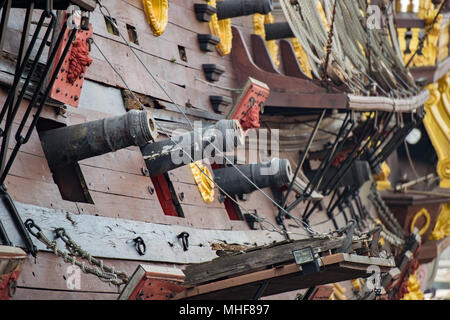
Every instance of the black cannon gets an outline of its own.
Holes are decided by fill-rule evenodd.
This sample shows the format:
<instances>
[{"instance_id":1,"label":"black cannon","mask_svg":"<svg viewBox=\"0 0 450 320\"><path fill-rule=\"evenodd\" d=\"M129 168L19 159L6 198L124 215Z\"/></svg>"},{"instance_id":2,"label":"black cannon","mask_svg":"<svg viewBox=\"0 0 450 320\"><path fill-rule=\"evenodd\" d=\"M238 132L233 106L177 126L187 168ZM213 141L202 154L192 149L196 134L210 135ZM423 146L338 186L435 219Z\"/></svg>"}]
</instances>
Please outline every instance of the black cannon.
<instances>
[{"instance_id":1,"label":"black cannon","mask_svg":"<svg viewBox=\"0 0 450 320\"><path fill-rule=\"evenodd\" d=\"M275 40L287 38L291 38L295 37L294 33L292 32L291 28L287 22L280 22L276 23L264 24L265 32L265 40L269 41L271 40Z\"/></svg>"},{"instance_id":2,"label":"black cannon","mask_svg":"<svg viewBox=\"0 0 450 320\"><path fill-rule=\"evenodd\" d=\"M233 151L238 146L243 145L244 141L244 133L238 120L221 120L211 126L200 128L196 128L192 131L178 135L174 135L170 138L145 145L141 149L147 168L151 176L155 176L177 168L192 162L192 160L197 161L206 158L220 158L221 152Z\"/></svg>"},{"instance_id":3,"label":"black cannon","mask_svg":"<svg viewBox=\"0 0 450 320\"><path fill-rule=\"evenodd\" d=\"M44 131L40 133L42 143L49 165L53 168L70 164L85 159L111 152L131 146L142 146L155 139L157 135L157 131L155 126L155 122L150 113L146 111L131 110L125 114L120 116L98 120L76 125L70 126Z\"/></svg>"},{"instance_id":4,"label":"black cannon","mask_svg":"<svg viewBox=\"0 0 450 320\"><path fill-rule=\"evenodd\" d=\"M290 183L293 178L293 174L289 160L285 159L274 158L269 161L259 163L240 165L236 166L239 170L239 171L234 167L227 167L214 170L214 180L223 191L230 195L238 195L251 193L257 189L255 185L259 188L274 187L280 187ZM248 181L245 177L252 181L252 183Z\"/></svg>"},{"instance_id":5,"label":"black cannon","mask_svg":"<svg viewBox=\"0 0 450 320\"><path fill-rule=\"evenodd\" d=\"M217 16L219 20L230 18L250 15L256 13L262 14L266 14L270 13L273 9L272 0L226 0L222 1L218 1L216 4L217 12Z\"/></svg>"}]
</instances>

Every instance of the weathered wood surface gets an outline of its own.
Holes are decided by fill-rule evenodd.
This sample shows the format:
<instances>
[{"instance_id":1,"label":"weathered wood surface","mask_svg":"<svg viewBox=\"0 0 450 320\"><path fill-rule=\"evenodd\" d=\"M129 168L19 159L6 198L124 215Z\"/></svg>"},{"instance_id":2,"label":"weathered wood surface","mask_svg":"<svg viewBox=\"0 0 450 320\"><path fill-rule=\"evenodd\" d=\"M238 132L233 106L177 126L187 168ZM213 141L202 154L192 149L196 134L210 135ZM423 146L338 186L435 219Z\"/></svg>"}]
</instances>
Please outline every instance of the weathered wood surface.
<instances>
[{"instance_id":1,"label":"weathered wood surface","mask_svg":"<svg viewBox=\"0 0 450 320\"><path fill-rule=\"evenodd\" d=\"M40 289L42 288L32 289L24 287L18 287L15 296L10 300L116 300L120 294L116 293L89 292L78 291L70 291L50 290Z\"/></svg>"},{"instance_id":2,"label":"weathered wood surface","mask_svg":"<svg viewBox=\"0 0 450 320\"><path fill-rule=\"evenodd\" d=\"M209 283L189 288L175 297L178 299L196 299L227 300L231 299L238 300L253 299L256 294L262 285L267 285L261 296L267 296L290 291L307 288L323 284L332 283L364 277L368 277L371 273L367 268L372 265L377 265L384 273L395 265L393 259L376 259L363 256L344 254L335 254L327 257L329 257L328 261L324 260L321 264L321 271L309 274L303 274L300 267L294 263L284 265L254 272L243 274L238 276Z\"/></svg>"},{"instance_id":3,"label":"weathered wood surface","mask_svg":"<svg viewBox=\"0 0 450 320\"><path fill-rule=\"evenodd\" d=\"M200 50L197 39L197 33L209 33L208 24L198 22L192 9L194 1L189 1L182 6L171 3L169 11L169 23L163 35L159 37L154 37L148 25L140 2L110 1L103 2L110 10L111 14L116 20L121 33L127 36L126 24L134 25L138 35L139 45L131 44L138 52L141 58L177 104L184 105L189 103L200 109L212 111L209 101L209 96L204 92L209 92L219 95L231 96L229 91L211 87L194 79L198 78L205 80L201 65L205 63L218 63L225 66L228 71L217 84L226 87L233 87L235 83L232 72L231 59L219 57L216 52L210 53L205 53ZM149 75L145 71L125 44L121 44L122 39L107 32L103 17L97 9L92 16L92 22L95 34L94 39L108 58L123 75L132 90L166 100L170 100ZM91 52L94 62L88 70L87 78L106 83L110 85L124 87L123 83L110 69L95 46ZM180 59L178 50L178 46L184 46L187 57L187 62ZM105 77L105 71L110 74Z\"/></svg>"},{"instance_id":4,"label":"weathered wood surface","mask_svg":"<svg viewBox=\"0 0 450 320\"><path fill-rule=\"evenodd\" d=\"M18 286L23 288L36 289L42 288L46 290L78 292L96 292L116 294L119 293L123 286L119 287L100 280L94 275L84 273L74 269L72 265L64 262L62 258L56 256L52 253L40 252L36 259L29 257L25 260L21 274L18 280ZM119 260L103 259L104 265L112 266L118 271L124 272L130 277L141 262L137 261ZM79 281L75 282L74 275L79 276ZM148 265L153 263L145 262ZM157 264L161 266L166 264ZM170 264L166 266L174 266Z\"/></svg>"},{"instance_id":5,"label":"weathered wood surface","mask_svg":"<svg viewBox=\"0 0 450 320\"><path fill-rule=\"evenodd\" d=\"M145 166L138 148L129 148L79 162L95 204L79 203L63 200L50 172L36 130L29 143L23 146L6 182L12 197L18 204L23 220L31 216L49 237L55 227L64 227L74 239L95 256L110 258L109 263L133 271L136 261L152 261L182 264L208 261L217 256L209 246L213 242L221 242L263 245L284 239L279 233L264 231L250 231L245 221L230 221L223 205L215 202L207 207L201 199L188 167L180 168L169 173L178 193L185 192L185 200L180 202L186 218L165 216L155 195L150 194L147 187L152 185L151 179L142 175L141 168ZM237 87L236 79L231 70L233 66L230 56L220 57L216 52L204 53L198 48L197 33L209 33L208 24L198 22L192 9L194 0L170 0L169 25L162 37L153 37L142 11L142 0L111 1L103 0L117 20L121 32L127 37L126 22L136 27L140 45L131 44L173 98L187 114L190 120L203 119L214 121L224 117L212 112L208 99L211 94L231 96L230 91L212 87L194 79L204 77L200 66L204 63L219 63L228 69L217 84L232 88ZM53 108L44 108L42 117L71 125L115 115L124 110L119 92L125 87L93 45L91 54L95 62L88 69L86 87L78 109L69 107L64 117ZM115 296L115 292L89 277L82 281L82 290L74 292L68 291L63 277L66 266L46 252L40 252L37 265L31 260L26 266L16 298L94 299ZM149 77L120 38L106 32L104 18L96 11L91 15L95 33L94 39L127 80L133 90L164 100L169 99ZM265 196L257 192L250 195L250 200L241 202L248 210L256 209L260 215L276 226L275 217L277 210ZM175 105L163 102L163 110L154 109L154 116L166 128L178 128L186 122ZM16 51L21 28L20 21L13 19L9 45L10 51ZM143 237L147 245L147 253L144 257L139 256L130 240L138 236ZM176 237L182 231L190 232L190 249L185 253ZM250 32L252 28L252 17L237 18L233 23ZM287 219L287 226L295 240L303 230L289 226L296 223ZM178 54L178 45L185 46L188 62L182 61ZM20 107L15 123L19 123L27 105L25 100ZM314 228L325 233L332 227L328 221ZM324 212L317 212L312 219L312 223L326 219ZM298 217L304 208L302 203L292 214ZM6 96L3 90L0 95L1 106ZM10 220L6 219L10 230L13 230ZM46 249L39 243L40 250Z\"/></svg>"},{"instance_id":6,"label":"weathered wood surface","mask_svg":"<svg viewBox=\"0 0 450 320\"><path fill-rule=\"evenodd\" d=\"M215 251L211 249L210 244L218 242L235 243L249 246L256 245L265 245L284 239L279 233L264 231L242 231L202 229L171 224L162 224L148 223L127 219L75 214L65 211L48 209L15 202L16 206L23 221L29 218L33 219L42 229L44 233L51 239L53 230L58 227L63 227L80 246L97 257L116 259L165 262L182 264L203 262L208 261L216 257ZM21 240L7 212L1 212L0 217L6 229L11 230L9 237L14 244L22 246ZM134 247L133 239L140 235L147 245L147 253L141 257ZM182 243L176 238L182 231L190 234L188 251L183 251ZM42 243L33 238L39 250L48 251ZM59 245L63 247L63 243L58 241Z\"/></svg>"},{"instance_id":7,"label":"weathered wood surface","mask_svg":"<svg viewBox=\"0 0 450 320\"><path fill-rule=\"evenodd\" d=\"M185 270L186 279L185 283L188 285L198 284L229 276L235 276L243 273L247 273L260 268L265 268L269 266L274 266L294 261L292 251L311 246L315 252L322 252L338 248L343 245L344 238L339 238L335 239L319 239L313 240L305 239L286 244L282 244L250 251L239 254L220 257L210 262L188 266Z\"/></svg>"}]
</instances>

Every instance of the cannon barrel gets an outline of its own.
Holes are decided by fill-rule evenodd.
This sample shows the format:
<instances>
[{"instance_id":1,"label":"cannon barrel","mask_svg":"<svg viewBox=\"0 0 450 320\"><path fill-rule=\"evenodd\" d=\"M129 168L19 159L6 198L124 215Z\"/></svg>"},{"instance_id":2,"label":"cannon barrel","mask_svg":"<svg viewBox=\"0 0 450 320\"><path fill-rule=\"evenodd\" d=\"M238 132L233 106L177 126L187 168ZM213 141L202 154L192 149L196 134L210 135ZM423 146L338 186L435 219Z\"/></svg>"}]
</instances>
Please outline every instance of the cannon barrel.
<instances>
[{"instance_id":1,"label":"cannon barrel","mask_svg":"<svg viewBox=\"0 0 450 320\"><path fill-rule=\"evenodd\" d=\"M344 174L343 169L331 166L326 174L323 179L318 189L323 192L325 187L329 187L335 184L338 186L351 186L360 188L365 182L372 179L372 174L369 163L366 161L359 160L355 160L348 170ZM311 180L316 171L312 171L310 175Z\"/></svg>"},{"instance_id":2,"label":"cannon barrel","mask_svg":"<svg viewBox=\"0 0 450 320\"><path fill-rule=\"evenodd\" d=\"M225 0L223 1L218 1L216 4L218 21L219 20L230 18L250 15L256 13L267 14L273 10L272 0Z\"/></svg>"},{"instance_id":3,"label":"cannon barrel","mask_svg":"<svg viewBox=\"0 0 450 320\"><path fill-rule=\"evenodd\" d=\"M194 130L183 134L171 136L173 138L150 143L142 147L141 150L148 170L151 176L155 176L164 173L182 166L191 163L191 158L195 161L201 160L207 158L219 156L216 152L217 148L224 153L228 151L232 151L236 147L244 144L244 134L241 126L238 120L219 120L216 124L206 127L198 127L194 126Z\"/></svg>"},{"instance_id":4,"label":"cannon barrel","mask_svg":"<svg viewBox=\"0 0 450 320\"><path fill-rule=\"evenodd\" d=\"M269 161L259 163L242 165L236 167L259 188L274 187L281 187L291 182L293 178L293 174L289 160L285 159L274 158ZM220 188L228 194L233 195L247 194L256 190L256 187L249 182L235 167L227 167L214 170L214 179Z\"/></svg>"},{"instance_id":5,"label":"cannon barrel","mask_svg":"<svg viewBox=\"0 0 450 320\"><path fill-rule=\"evenodd\" d=\"M131 146L142 146L153 140L157 136L157 132L154 120L149 112L145 111L132 110L122 115L81 124L43 131L40 135L44 151L50 166L55 167L66 165L77 161L111 152Z\"/></svg>"},{"instance_id":6,"label":"cannon barrel","mask_svg":"<svg viewBox=\"0 0 450 320\"><path fill-rule=\"evenodd\" d=\"M276 23L264 24L265 32L265 40L269 41L271 40L275 40L295 37L294 33L292 32L291 28L287 22L280 22Z\"/></svg>"}]
</instances>

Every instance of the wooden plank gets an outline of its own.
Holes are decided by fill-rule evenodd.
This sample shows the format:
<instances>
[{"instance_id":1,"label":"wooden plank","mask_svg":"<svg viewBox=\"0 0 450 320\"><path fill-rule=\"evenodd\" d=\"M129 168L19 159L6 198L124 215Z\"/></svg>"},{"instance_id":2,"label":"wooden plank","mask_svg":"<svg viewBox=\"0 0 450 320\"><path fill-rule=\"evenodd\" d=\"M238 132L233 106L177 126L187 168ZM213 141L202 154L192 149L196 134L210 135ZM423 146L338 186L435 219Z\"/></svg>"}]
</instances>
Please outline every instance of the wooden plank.
<instances>
[{"instance_id":1,"label":"wooden plank","mask_svg":"<svg viewBox=\"0 0 450 320\"><path fill-rule=\"evenodd\" d=\"M334 261L345 260L340 253L337 259L332 258L326 262L324 261L320 272L309 274L303 274L300 267L294 263L250 273L189 288L175 297L177 299L221 299L225 300L234 299L252 299L261 285L267 283L267 287L262 296L267 296L300 289L308 288L319 285L344 281L362 277L367 277L371 274L367 271L367 267L373 263L379 263L383 266L392 265L389 259L379 259L375 262L370 257L351 255L353 256L350 260L358 261L357 263L351 262L344 264ZM359 262L364 262L365 268L360 267Z\"/></svg>"},{"instance_id":2,"label":"wooden plank","mask_svg":"<svg viewBox=\"0 0 450 320\"><path fill-rule=\"evenodd\" d=\"M75 4L88 11L94 11L97 5L95 1L93 0L71 0L71 2Z\"/></svg>"},{"instance_id":3,"label":"wooden plank","mask_svg":"<svg viewBox=\"0 0 450 320\"><path fill-rule=\"evenodd\" d=\"M14 201L17 201L42 207L57 209L78 213L78 211L75 203L63 200L56 184L49 183L28 179L21 177L10 175L7 176L5 184L8 186L8 191Z\"/></svg>"},{"instance_id":4,"label":"wooden plank","mask_svg":"<svg viewBox=\"0 0 450 320\"><path fill-rule=\"evenodd\" d=\"M76 271L70 263L65 263L62 258L56 256L52 253L40 252L35 260L33 257L28 257L25 262L20 276L18 280L18 285L22 287L33 288L43 288L51 290L77 291L85 291L111 293L119 293L123 286L119 288L106 282L99 280L96 276ZM108 266L113 266L117 271L124 272L130 277L141 262L138 261L115 260L109 259L103 259L104 264ZM76 284L69 278L74 276L75 272L80 277Z\"/></svg>"},{"instance_id":5,"label":"wooden plank","mask_svg":"<svg viewBox=\"0 0 450 320\"><path fill-rule=\"evenodd\" d=\"M252 251L241 254L221 257L216 259L211 262L188 266L185 270L186 278L186 284L191 285L203 283L228 276L235 276L242 273L247 273L259 268L263 268L272 265L284 264L294 260L292 251L311 246L314 248L315 252L320 252L338 248L343 244L343 237L336 239L321 239L311 240L309 239L296 241L291 243Z\"/></svg>"},{"instance_id":6,"label":"wooden plank","mask_svg":"<svg viewBox=\"0 0 450 320\"><path fill-rule=\"evenodd\" d=\"M156 195L150 194L148 187L152 185L150 178L142 175L132 174L122 172L112 171L108 169L89 167L91 166L80 165L81 170L85 179L87 186L89 190L118 195L141 199L149 199L153 201L158 201Z\"/></svg>"},{"instance_id":7,"label":"wooden plank","mask_svg":"<svg viewBox=\"0 0 450 320\"><path fill-rule=\"evenodd\" d=\"M419 249L418 258L421 264L422 263L426 263L430 262L440 256L441 253L445 251L445 250L450 244L450 236L448 236L438 241L434 240L427 240Z\"/></svg>"},{"instance_id":8,"label":"wooden plank","mask_svg":"<svg viewBox=\"0 0 450 320\"><path fill-rule=\"evenodd\" d=\"M30 288L18 287L15 296L10 300L116 300L119 294L117 293L85 292L61 291L47 290L39 288Z\"/></svg>"},{"instance_id":9,"label":"wooden plank","mask_svg":"<svg viewBox=\"0 0 450 320\"><path fill-rule=\"evenodd\" d=\"M0 259L23 259L27 258L27 255L22 249L14 247L8 246L0 245Z\"/></svg>"},{"instance_id":10,"label":"wooden plank","mask_svg":"<svg viewBox=\"0 0 450 320\"><path fill-rule=\"evenodd\" d=\"M214 189L214 201L210 203L205 203L196 184L188 184L176 182L172 182L179 201L182 206L185 204L193 205L205 208L219 208L223 209L224 205L218 201L218 197L219 191L216 186Z\"/></svg>"},{"instance_id":11,"label":"wooden plank","mask_svg":"<svg viewBox=\"0 0 450 320\"><path fill-rule=\"evenodd\" d=\"M102 168L118 172L122 172L131 174L139 176L140 174L142 177L142 168L145 168L145 164L140 151L138 148L132 148L135 150L131 150L128 148L109 153L99 156L86 159L79 161L79 165L86 167L88 166L96 168Z\"/></svg>"},{"instance_id":12,"label":"wooden plank","mask_svg":"<svg viewBox=\"0 0 450 320\"><path fill-rule=\"evenodd\" d=\"M94 213L105 217L109 217L129 219L148 222L154 222L157 218L158 215L163 215L163 213L158 200L144 199L134 198L121 195L116 195L95 191L91 191L90 193L95 205L95 209L99 210Z\"/></svg>"},{"instance_id":13,"label":"wooden plank","mask_svg":"<svg viewBox=\"0 0 450 320\"><path fill-rule=\"evenodd\" d=\"M231 96L229 91L211 87L200 81L195 81L196 78L205 80L203 71L184 67L176 64L171 61L164 60L144 53L138 53L141 59L150 69L158 83L145 71L140 63L126 45L100 36L94 35L94 40L108 59L111 62L124 78L131 90L168 101L170 100L158 84L162 85L176 103L184 105L188 102L194 106L209 111L213 111L209 101L209 96L205 95L205 91L209 91L217 95ZM94 61L91 66L87 69L86 78L111 85L124 88L125 87L122 81L114 72L98 51L97 47L92 46L91 57ZM221 77L221 81L216 84L228 87L234 87L235 82L227 82L226 77ZM109 72L111 76L104 73ZM110 54L114 52L117 54Z\"/></svg>"},{"instance_id":14,"label":"wooden plank","mask_svg":"<svg viewBox=\"0 0 450 320\"><path fill-rule=\"evenodd\" d=\"M260 246L269 244L275 241L280 241L285 238L276 232L246 230L242 231L201 229L189 226L179 226L173 223L167 224L146 223L141 221L114 218L85 214L70 214L70 220L67 211L50 209L24 204L16 201L15 203L22 220L32 218L42 229L45 235L50 237L55 227L63 227L75 242L95 257L126 260L160 262L184 264L204 262L209 261L216 257L216 252L209 247L213 243L234 243L247 246L256 245ZM132 239L137 237L141 236L147 245L147 253L141 257L134 247ZM6 230L14 230L13 223L6 212L0 212L0 217ZM182 244L176 237L182 232L190 233L188 251L184 251ZM11 233L10 240L22 247L19 234ZM33 238L33 240L40 251L48 251L42 243ZM58 239L58 244L62 249L65 245Z\"/></svg>"},{"instance_id":15,"label":"wooden plank","mask_svg":"<svg viewBox=\"0 0 450 320\"><path fill-rule=\"evenodd\" d=\"M143 10L139 10L131 6L126 5L124 1L115 3L115 10L128 13L125 17L120 13L112 13L113 18L115 18L120 31L126 37L127 33L126 24L134 26L139 44L130 42L131 46L141 51L168 61L175 60L174 63L194 69L201 70L201 64L206 63L219 63L227 68L232 66L231 59L229 56L219 56L217 52L205 52L201 51L197 38L198 30L194 31L176 25L170 22L162 36L156 37L153 34L150 27L147 22ZM113 41L123 41L120 36L110 34L107 30L104 17L99 12L95 12L91 17L91 22L94 27L95 34L109 39ZM178 46L184 46L187 59L187 61L181 60L179 53ZM233 74L223 75L234 80ZM194 14L192 11L193 19L196 19ZM206 33L209 33L209 27Z\"/></svg>"},{"instance_id":16,"label":"wooden plank","mask_svg":"<svg viewBox=\"0 0 450 320\"><path fill-rule=\"evenodd\" d=\"M224 207L220 208L210 208L206 209L200 206L195 206L186 204L182 204L183 213L190 226L194 226L198 228L206 229L227 230L232 230L232 225L227 213ZM245 229L249 229L247 225Z\"/></svg>"},{"instance_id":17,"label":"wooden plank","mask_svg":"<svg viewBox=\"0 0 450 320\"><path fill-rule=\"evenodd\" d=\"M10 174L15 176L33 180L45 182L50 184L54 184L54 181L46 159L45 158L22 152L19 152L16 157L11 168ZM10 148L8 151L8 160L12 151Z\"/></svg>"}]
</instances>

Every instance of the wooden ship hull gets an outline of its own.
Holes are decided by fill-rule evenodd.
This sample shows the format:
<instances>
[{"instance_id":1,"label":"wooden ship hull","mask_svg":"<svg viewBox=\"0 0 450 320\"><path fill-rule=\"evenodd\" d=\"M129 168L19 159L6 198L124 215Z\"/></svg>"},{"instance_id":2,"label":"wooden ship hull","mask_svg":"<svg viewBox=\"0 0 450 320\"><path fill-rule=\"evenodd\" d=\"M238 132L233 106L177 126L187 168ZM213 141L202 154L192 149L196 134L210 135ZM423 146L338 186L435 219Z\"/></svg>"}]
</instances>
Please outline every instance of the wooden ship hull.
<instances>
[{"instance_id":1,"label":"wooden ship hull","mask_svg":"<svg viewBox=\"0 0 450 320\"><path fill-rule=\"evenodd\" d=\"M24 1L6 0L1 3L0 46L1 163L0 248L0 299L26 300L199 299L419 299L430 283L416 275L428 271L449 242L450 66L448 62L450 6L446 1L420 1L420 12L402 12L402 8L382 8L383 24L354 59L336 52L342 39L332 34L347 30L342 22L346 8L324 0L313 15L322 21L323 34L313 28L307 38L302 23L312 22L299 14L297 1L264 1L130 0ZM199 123L204 127L232 134L232 150L241 148L240 157L228 152L225 162L181 150L174 140L178 130L188 137ZM386 62L365 65L370 74L358 74L355 61L367 58L381 54ZM266 176L254 173L269 162L284 164ZM417 28L432 31L420 51ZM198 142L205 149L218 142L208 136ZM393 41L378 51L378 40L390 37ZM171 162L171 154L189 159L181 164ZM382 286L371 287L374 271ZM311 50L313 37L325 42ZM276 24L283 30L269 29Z\"/></svg>"}]
</instances>

